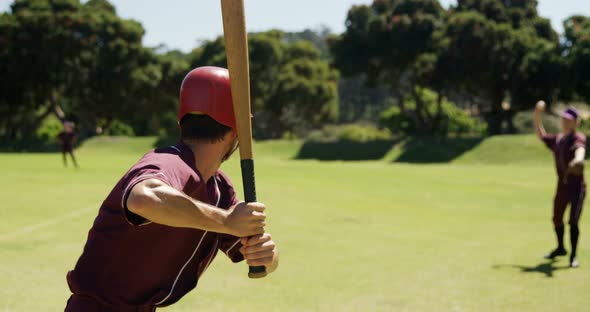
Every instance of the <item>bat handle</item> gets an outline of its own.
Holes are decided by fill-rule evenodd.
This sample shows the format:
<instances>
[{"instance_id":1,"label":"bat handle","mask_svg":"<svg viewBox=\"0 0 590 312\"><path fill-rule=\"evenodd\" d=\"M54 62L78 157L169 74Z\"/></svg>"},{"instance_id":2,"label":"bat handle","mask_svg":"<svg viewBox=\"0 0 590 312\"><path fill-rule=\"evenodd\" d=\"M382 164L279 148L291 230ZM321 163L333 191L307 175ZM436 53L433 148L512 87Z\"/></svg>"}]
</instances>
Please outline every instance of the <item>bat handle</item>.
<instances>
[{"instance_id":1,"label":"bat handle","mask_svg":"<svg viewBox=\"0 0 590 312\"><path fill-rule=\"evenodd\" d=\"M257 202L256 195L255 181L254 168L254 163L252 159L242 159L241 164L242 177L245 199L246 203ZM264 278L267 274L265 266L250 266L248 276L253 279L258 278Z\"/></svg>"}]
</instances>

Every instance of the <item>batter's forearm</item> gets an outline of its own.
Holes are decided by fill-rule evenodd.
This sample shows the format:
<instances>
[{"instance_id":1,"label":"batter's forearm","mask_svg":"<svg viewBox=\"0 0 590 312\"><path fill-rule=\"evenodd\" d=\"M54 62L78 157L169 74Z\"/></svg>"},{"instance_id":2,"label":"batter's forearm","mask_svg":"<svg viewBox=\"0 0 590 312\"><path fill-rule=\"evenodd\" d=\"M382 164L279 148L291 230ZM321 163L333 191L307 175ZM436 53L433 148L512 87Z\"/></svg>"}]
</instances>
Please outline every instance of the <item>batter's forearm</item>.
<instances>
[{"instance_id":1,"label":"batter's forearm","mask_svg":"<svg viewBox=\"0 0 590 312\"><path fill-rule=\"evenodd\" d=\"M159 224L175 227L192 228L221 233L227 233L224 223L227 216L226 211L195 200L183 193L158 180L146 180L136 185L131 191L127 201L127 208L132 212L146 219Z\"/></svg>"}]
</instances>

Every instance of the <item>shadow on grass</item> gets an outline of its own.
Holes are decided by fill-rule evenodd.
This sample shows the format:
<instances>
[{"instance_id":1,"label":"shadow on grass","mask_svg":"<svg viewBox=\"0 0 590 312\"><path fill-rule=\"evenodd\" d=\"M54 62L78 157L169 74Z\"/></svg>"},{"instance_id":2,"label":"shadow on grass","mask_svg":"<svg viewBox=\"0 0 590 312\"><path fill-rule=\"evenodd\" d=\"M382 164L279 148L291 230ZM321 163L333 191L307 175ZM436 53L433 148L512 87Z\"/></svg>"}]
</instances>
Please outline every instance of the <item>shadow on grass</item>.
<instances>
[{"instance_id":1,"label":"shadow on grass","mask_svg":"<svg viewBox=\"0 0 590 312\"><path fill-rule=\"evenodd\" d=\"M480 137L474 138L446 138L424 137L414 137L405 139L362 142L341 141L337 142L305 142L295 158L300 160L311 159L326 161L342 160L347 161L372 160L379 160L384 158L394 147L399 147L401 151L399 155L392 161L400 163L444 163L449 162L478 146L485 139Z\"/></svg>"},{"instance_id":2,"label":"shadow on grass","mask_svg":"<svg viewBox=\"0 0 590 312\"><path fill-rule=\"evenodd\" d=\"M509 264L499 265L495 265L492 267L496 269L503 268L514 268L519 269L521 273L537 273L544 274L548 278L552 278L555 271L560 270L569 269L569 266L555 266L556 260L548 260L535 266L528 266Z\"/></svg>"},{"instance_id":3,"label":"shadow on grass","mask_svg":"<svg viewBox=\"0 0 590 312\"><path fill-rule=\"evenodd\" d=\"M349 161L372 160L378 160L383 158L400 140L380 140L382 141L358 142L345 141L335 142L307 142L303 144L295 158L300 160L311 159L326 161L333 161L338 160Z\"/></svg>"},{"instance_id":4,"label":"shadow on grass","mask_svg":"<svg viewBox=\"0 0 590 312\"><path fill-rule=\"evenodd\" d=\"M400 155L392 161L400 163L445 163L451 161L479 145L484 139L480 137L474 138L446 138L424 137L418 137L414 138L408 138L404 143L403 149Z\"/></svg>"},{"instance_id":5,"label":"shadow on grass","mask_svg":"<svg viewBox=\"0 0 590 312\"><path fill-rule=\"evenodd\" d=\"M0 140L0 152L5 153L51 153L60 152L61 150L57 142L36 140L22 141L12 141ZM80 142L76 142L76 148L80 146Z\"/></svg>"}]
</instances>

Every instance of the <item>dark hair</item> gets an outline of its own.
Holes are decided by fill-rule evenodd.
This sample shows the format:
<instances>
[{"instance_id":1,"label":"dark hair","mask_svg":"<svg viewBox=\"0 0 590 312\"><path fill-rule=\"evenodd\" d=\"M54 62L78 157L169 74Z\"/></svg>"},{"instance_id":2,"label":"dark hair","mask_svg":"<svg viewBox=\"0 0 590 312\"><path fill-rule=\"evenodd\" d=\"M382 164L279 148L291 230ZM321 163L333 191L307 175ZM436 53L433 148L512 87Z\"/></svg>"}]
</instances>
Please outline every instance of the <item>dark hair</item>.
<instances>
[{"instance_id":1,"label":"dark hair","mask_svg":"<svg viewBox=\"0 0 590 312\"><path fill-rule=\"evenodd\" d=\"M186 114L180 122L181 138L183 141L206 140L213 142L221 141L225 135L231 131L231 128L221 124L209 116L200 114Z\"/></svg>"}]
</instances>

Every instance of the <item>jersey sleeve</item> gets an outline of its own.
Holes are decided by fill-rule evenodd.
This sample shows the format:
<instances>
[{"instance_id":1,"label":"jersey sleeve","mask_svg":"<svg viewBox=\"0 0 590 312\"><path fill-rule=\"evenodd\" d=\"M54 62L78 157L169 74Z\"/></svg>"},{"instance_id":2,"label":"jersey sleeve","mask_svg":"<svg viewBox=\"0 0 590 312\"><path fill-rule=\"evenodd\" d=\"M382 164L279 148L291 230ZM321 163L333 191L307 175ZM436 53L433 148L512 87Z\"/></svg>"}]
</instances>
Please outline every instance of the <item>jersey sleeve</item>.
<instances>
[{"instance_id":1,"label":"jersey sleeve","mask_svg":"<svg viewBox=\"0 0 590 312\"><path fill-rule=\"evenodd\" d=\"M554 150L555 147L557 143L557 136L553 134L546 134L542 136L541 139L544 143L550 150Z\"/></svg>"},{"instance_id":2,"label":"jersey sleeve","mask_svg":"<svg viewBox=\"0 0 590 312\"><path fill-rule=\"evenodd\" d=\"M218 180L220 189L222 196L219 207L222 208L227 209L233 206L239 202L238 198L232 183L228 177L222 172L219 170L216 176Z\"/></svg>"},{"instance_id":3,"label":"jersey sleeve","mask_svg":"<svg viewBox=\"0 0 590 312\"><path fill-rule=\"evenodd\" d=\"M221 235L221 242L219 248L231 261L235 263L239 262L244 261L244 255L240 252L240 248L242 248L242 243L240 243L240 238L232 235L226 234ZM225 175L224 177L225 181L228 185L227 194L229 198L228 202L230 207L238 203L238 198L235 191L233 187Z\"/></svg>"},{"instance_id":4,"label":"jersey sleeve","mask_svg":"<svg viewBox=\"0 0 590 312\"><path fill-rule=\"evenodd\" d=\"M239 250L243 246L240 242L240 238L227 234L220 234L220 240L219 249L230 258L231 261L235 263L240 262L244 260L243 256ZM222 199L219 206L222 208L227 209L235 205L239 202L236 193L230 180L223 172L219 171L217 176L219 180L219 186L223 189L222 194Z\"/></svg>"},{"instance_id":5,"label":"jersey sleeve","mask_svg":"<svg viewBox=\"0 0 590 312\"><path fill-rule=\"evenodd\" d=\"M586 136L580 133L577 133L575 137L574 145L576 149L579 148L586 148L587 141Z\"/></svg>"},{"instance_id":6,"label":"jersey sleeve","mask_svg":"<svg viewBox=\"0 0 590 312\"><path fill-rule=\"evenodd\" d=\"M242 254L239 249L243 246L240 241L240 238L227 234L221 234L220 239L219 250L221 250L232 262L237 263L245 260Z\"/></svg>"},{"instance_id":7,"label":"jersey sleeve","mask_svg":"<svg viewBox=\"0 0 590 312\"><path fill-rule=\"evenodd\" d=\"M133 167L124 177L122 183L123 183L122 188L123 190L121 206L125 217L130 224L135 225L140 225L148 222L146 219L128 210L127 205L127 201L131 191L138 183L150 179L157 179L173 187L173 178L171 172L167 172L161 165L153 164L141 164L141 161L137 166Z\"/></svg>"}]
</instances>

